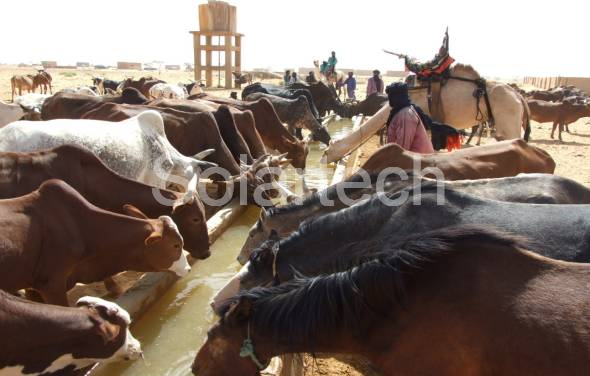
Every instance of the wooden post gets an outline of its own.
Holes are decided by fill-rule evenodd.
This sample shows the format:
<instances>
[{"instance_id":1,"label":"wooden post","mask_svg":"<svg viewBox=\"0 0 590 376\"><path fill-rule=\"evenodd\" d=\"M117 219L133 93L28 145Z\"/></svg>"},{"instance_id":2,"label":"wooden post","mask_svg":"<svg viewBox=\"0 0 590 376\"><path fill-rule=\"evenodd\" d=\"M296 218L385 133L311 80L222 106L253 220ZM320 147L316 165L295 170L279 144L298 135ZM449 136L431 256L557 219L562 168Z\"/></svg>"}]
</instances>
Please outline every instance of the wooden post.
<instances>
[{"instance_id":1,"label":"wooden post","mask_svg":"<svg viewBox=\"0 0 590 376\"><path fill-rule=\"evenodd\" d=\"M238 73L242 71L241 66L241 36L236 34L235 39L235 69ZM241 88L241 84L238 84L234 86L239 89Z\"/></svg>"},{"instance_id":2,"label":"wooden post","mask_svg":"<svg viewBox=\"0 0 590 376\"><path fill-rule=\"evenodd\" d=\"M213 85L212 68L212 52L210 48L207 48L206 51L206 86L208 87L212 87ZM211 47L212 45L212 37L210 34L206 36L206 47Z\"/></svg>"},{"instance_id":3,"label":"wooden post","mask_svg":"<svg viewBox=\"0 0 590 376\"><path fill-rule=\"evenodd\" d=\"M202 74L201 49L201 43L200 41L201 37L200 33L193 33L194 41L194 79L198 84L202 78Z\"/></svg>"},{"instance_id":4,"label":"wooden post","mask_svg":"<svg viewBox=\"0 0 590 376\"><path fill-rule=\"evenodd\" d=\"M232 82L233 82L232 75L233 60L232 57L232 34L227 33L224 38L225 40L225 51L224 49L225 57L225 88L230 89L233 87Z\"/></svg>"}]
</instances>

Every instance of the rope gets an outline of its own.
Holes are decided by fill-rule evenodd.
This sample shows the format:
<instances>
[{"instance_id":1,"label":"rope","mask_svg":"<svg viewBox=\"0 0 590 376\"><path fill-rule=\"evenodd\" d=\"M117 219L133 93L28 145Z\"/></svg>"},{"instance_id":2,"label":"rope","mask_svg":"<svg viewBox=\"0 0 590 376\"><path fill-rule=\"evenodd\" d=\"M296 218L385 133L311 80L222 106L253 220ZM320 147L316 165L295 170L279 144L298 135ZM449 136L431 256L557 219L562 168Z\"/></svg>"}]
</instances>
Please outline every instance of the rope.
<instances>
[{"instance_id":1,"label":"rope","mask_svg":"<svg viewBox=\"0 0 590 376\"><path fill-rule=\"evenodd\" d=\"M239 355L244 358L249 357L256 366L261 370L262 370L268 367L268 363L264 364L259 360L254 351L254 346L252 341L250 337L250 324L248 321L247 328L247 338L243 342Z\"/></svg>"}]
</instances>

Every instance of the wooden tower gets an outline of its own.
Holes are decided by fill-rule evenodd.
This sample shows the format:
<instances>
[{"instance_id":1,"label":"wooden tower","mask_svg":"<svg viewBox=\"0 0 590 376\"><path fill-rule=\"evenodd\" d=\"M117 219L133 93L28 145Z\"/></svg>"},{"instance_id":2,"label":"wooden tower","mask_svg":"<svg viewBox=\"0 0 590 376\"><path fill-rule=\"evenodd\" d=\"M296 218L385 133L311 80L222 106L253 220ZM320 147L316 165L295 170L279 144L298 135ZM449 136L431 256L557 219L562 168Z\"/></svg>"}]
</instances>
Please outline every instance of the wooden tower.
<instances>
[{"instance_id":1,"label":"wooden tower","mask_svg":"<svg viewBox=\"0 0 590 376\"><path fill-rule=\"evenodd\" d=\"M194 77L197 82L202 80L203 70L205 74L205 82L207 87L213 87L213 71L217 72L219 77L224 76L226 88L231 89L234 81L232 71L241 72L241 39L244 35L236 32L237 26L236 7L222 1L209 0L207 4L199 5L199 31L192 31L194 44ZM217 52L219 65L213 65L213 52Z\"/></svg>"}]
</instances>

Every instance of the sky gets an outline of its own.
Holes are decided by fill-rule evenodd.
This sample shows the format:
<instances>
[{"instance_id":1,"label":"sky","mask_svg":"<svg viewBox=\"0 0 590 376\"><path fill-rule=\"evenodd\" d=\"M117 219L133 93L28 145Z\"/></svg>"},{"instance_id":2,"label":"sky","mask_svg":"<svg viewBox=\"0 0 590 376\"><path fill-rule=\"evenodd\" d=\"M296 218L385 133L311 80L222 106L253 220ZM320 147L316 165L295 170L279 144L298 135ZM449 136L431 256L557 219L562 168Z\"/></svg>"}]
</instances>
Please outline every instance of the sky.
<instances>
[{"instance_id":1,"label":"sky","mask_svg":"<svg viewBox=\"0 0 590 376\"><path fill-rule=\"evenodd\" d=\"M310 67L315 59L326 60L332 50L336 51L340 68L402 70L402 61L382 52L383 48L411 55L423 60L433 57L440 45L445 28L449 27L451 55L459 62L471 64L484 76L501 77L560 75L565 76L590 76L590 55L588 26L589 0L538 1L512 0L479 1L426 0L402 2L390 0L334 1L318 0L230 0L238 9L238 31L244 34L242 63L243 69L266 68L277 70L300 67ZM0 25L0 63L38 62L42 60L56 60L61 64L72 64L78 61L89 61L95 64L113 64L117 61L147 61L160 60L172 64L191 62L193 58L191 30L198 30L198 5L206 0L0 0L0 12L3 16Z\"/></svg>"}]
</instances>

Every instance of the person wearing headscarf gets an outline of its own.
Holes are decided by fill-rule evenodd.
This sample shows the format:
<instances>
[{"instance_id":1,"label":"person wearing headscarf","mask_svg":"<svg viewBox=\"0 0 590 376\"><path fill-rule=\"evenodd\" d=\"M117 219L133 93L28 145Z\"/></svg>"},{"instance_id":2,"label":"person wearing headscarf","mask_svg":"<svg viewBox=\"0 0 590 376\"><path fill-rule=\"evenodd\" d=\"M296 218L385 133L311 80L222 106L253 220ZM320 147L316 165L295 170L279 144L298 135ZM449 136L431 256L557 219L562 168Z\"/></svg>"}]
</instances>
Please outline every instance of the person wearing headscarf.
<instances>
[{"instance_id":1,"label":"person wearing headscarf","mask_svg":"<svg viewBox=\"0 0 590 376\"><path fill-rule=\"evenodd\" d=\"M283 78L284 84L285 86L289 85L289 83L291 79L291 72L290 70L286 70Z\"/></svg>"},{"instance_id":2,"label":"person wearing headscarf","mask_svg":"<svg viewBox=\"0 0 590 376\"><path fill-rule=\"evenodd\" d=\"M430 118L419 107L412 103L409 97L408 88L406 83L397 82L388 86L386 90L388 97L390 107L392 108L386 124L388 125L387 137L388 143L395 143L407 150L414 152L425 154L434 152L433 146L427 134L424 122L432 122Z\"/></svg>"},{"instance_id":3,"label":"person wearing headscarf","mask_svg":"<svg viewBox=\"0 0 590 376\"><path fill-rule=\"evenodd\" d=\"M384 83L382 79L380 77L380 72L379 70L375 70L373 71L373 75L372 77L368 79L366 96L368 97L373 94L378 93L383 93L384 87Z\"/></svg>"}]
</instances>

